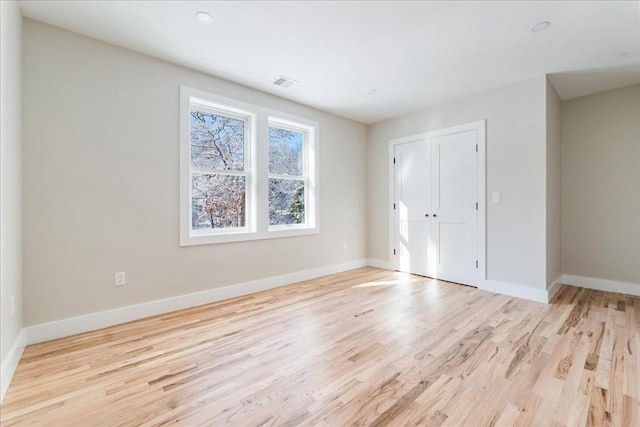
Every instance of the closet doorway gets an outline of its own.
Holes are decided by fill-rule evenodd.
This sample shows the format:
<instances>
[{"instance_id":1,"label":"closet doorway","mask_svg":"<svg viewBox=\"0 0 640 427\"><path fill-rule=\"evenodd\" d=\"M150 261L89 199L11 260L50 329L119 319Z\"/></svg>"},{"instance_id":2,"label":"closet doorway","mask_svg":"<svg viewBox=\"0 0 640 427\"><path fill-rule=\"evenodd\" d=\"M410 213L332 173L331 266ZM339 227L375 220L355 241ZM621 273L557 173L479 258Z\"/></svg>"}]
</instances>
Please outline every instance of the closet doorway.
<instances>
[{"instance_id":1,"label":"closet doorway","mask_svg":"<svg viewBox=\"0 0 640 427\"><path fill-rule=\"evenodd\" d=\"M467 285L476 286L485 276L485 178L485 123L483 121L393 140L389 143L392 167L390 192L392 201L391 240L393 266L397 270Z\"/></svg>"}]
</instances>

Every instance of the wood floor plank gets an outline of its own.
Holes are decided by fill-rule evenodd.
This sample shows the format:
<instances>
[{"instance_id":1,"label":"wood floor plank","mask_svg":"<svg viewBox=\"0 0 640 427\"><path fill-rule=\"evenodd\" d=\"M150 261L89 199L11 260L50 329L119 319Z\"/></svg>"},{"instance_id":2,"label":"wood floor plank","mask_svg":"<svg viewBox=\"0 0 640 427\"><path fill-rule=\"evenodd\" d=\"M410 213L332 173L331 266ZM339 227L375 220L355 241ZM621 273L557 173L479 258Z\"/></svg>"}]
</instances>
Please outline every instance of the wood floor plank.
<instances>
[{"instance_id":1,"label":"wood floor plank","mask_svg":"<svg viewBox=\"0 0 640 427\"><path fill-rule=\"evenodd\" d=\"M110 328L27 347L0 410L1 426L159 426L163 425L208 426L340 426L541 425L640 426L640 298L563 285L550 305L535 303L436 280L372 268L363 268L251 295L131 322Z\"/></svg>"}]
</instances>

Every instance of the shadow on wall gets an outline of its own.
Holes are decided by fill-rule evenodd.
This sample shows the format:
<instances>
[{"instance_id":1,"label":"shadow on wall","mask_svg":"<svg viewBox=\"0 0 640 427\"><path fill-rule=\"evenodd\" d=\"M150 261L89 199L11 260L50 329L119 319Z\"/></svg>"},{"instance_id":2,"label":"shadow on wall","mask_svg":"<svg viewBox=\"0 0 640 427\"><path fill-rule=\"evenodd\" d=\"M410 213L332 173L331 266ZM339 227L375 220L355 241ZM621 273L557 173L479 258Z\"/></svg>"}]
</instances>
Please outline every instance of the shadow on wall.
<instances>
[{"instance_id":1,"label":"shadow on wall","mask_svg":"<svg viewBox=\"0 0 640 427\"><path fill-rule=\"evenodd\" d=\"M640 62L619 67L614 67L556 73L549 74L548 77L561 99L566 100L610 90L640 83ZM622 53L618 54L623 58L631 55L628 53Z\"/></svg>"}]
</instances>

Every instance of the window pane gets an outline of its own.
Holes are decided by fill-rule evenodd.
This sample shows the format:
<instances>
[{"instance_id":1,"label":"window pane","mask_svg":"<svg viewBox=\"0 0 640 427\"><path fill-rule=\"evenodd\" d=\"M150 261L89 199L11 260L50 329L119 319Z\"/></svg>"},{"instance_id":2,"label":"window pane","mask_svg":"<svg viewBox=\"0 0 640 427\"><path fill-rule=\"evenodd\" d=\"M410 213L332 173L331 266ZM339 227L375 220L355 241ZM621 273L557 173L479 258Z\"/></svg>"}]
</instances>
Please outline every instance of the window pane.
<instances>
[{"instance_id":1,"label":"window pane","mask_svg":"<svg viewBox=\"0 0 640 427\"><path fill-rule=\"evenodd\" d=\"M305 224L305 196L304 181L300 180L284 179L269 179L269 211L270 225Z\"/></svg>"},{"instance_id":2,"label":"window pane","mask_svg":"<svg viewBox=\"0 0 640 427\"><path fill-rule=\"evenodd\" d=\"M246 222L245 196L246 192L246 178L242 176L219 174L192 174L192 229L244 227Z\"/></svg>"},{"instance_id":3,"label":"window pane","mask_svg":"<svg viewBox=\"0 0 640 427\"><path fill-rule=\"evenodd\" d=\"M303 151L304 133L273 127L269 127L269 172L274 174L303 176Z\"/></svg>"},{"instance_id":4,"label":"window pane","mask_svg":"<svg viewBox=\"0 0 640 427\"><path fill-rule=\"evenodd\" d=\"M191 161L192 167L220 170L244 170L244 144L245 124L244 120L192 109L190 115L190 129Z\"/></svg>"}]
</instances>

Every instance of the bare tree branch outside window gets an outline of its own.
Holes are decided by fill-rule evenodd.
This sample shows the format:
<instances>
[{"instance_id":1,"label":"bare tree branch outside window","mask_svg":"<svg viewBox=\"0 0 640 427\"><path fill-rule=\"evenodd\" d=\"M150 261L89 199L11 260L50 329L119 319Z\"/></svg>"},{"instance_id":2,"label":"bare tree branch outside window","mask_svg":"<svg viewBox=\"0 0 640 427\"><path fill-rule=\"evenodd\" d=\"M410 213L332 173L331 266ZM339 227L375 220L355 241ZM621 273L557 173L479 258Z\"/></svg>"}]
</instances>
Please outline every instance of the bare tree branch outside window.
<instances>
[{"instance_id":1,"label":"bare tree branch outside window","mask_svg":"<svg viewBox=\"0 0 640 427\"><path fill-rule=\"evenodd\" d=\"M271 126L269 130L269 170L270 174L269 185L269 213L270 225L305 224L305 187L304 164L304 149L305 133Z\"/></svg>"},{"instance_id":2,"label":"bare tree branch outside window","mask_svg":"<svg viewBox=\"0 0 640 427\"><path fill-rule=\"evenodd\" d=\"M246 176L226 172L237 172L245 170L244 148L245 134L245 120L192 109L190 119L191 163L194 170L191 175L192 197L192 229L244 227L246 223Z\"/></svg>"}]
</instances>

